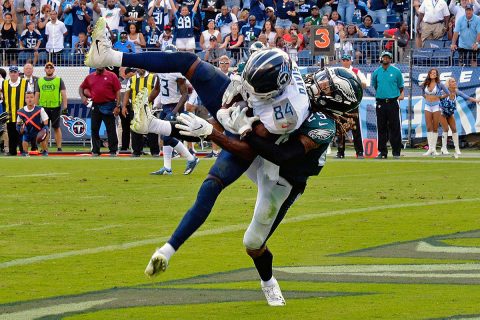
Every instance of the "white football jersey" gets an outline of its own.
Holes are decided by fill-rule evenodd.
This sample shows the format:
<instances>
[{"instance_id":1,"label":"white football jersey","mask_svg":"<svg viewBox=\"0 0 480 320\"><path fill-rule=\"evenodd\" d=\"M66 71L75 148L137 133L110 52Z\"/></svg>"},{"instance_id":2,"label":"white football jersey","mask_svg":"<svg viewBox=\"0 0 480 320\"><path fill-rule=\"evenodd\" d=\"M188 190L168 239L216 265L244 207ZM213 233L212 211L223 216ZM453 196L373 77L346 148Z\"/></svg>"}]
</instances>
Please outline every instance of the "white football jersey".
<instances>
[{"instance_id":1,"label":"white football jersey","mask_svg":"<svg viewBox=\"0 0 480 320\"><path fill-rule=\"evenodd\" d=\"M160 82L160 92L159 96L161 97L160 100L162 105L177 103L180 101L181 97L180 89L177 82L177 79L185 79L180 73L162 73L158 74Z\"/></svg>"},{"instance_id":2,"label":"white football jersey","mask_svg":"<svg viewBox=\"0 0 480 320\"><path fill-rule=\"evenodd\" d=\"M249 105L253 110L254 115L259 117L264 126L270 133L279 135L288 134L298 129L309 114L309 99L303 79L296 65L292 71L292 78L290 83L281 95L272 99L264 100L258 99L251 97L248 102Z\"/></svg>"}]
</instances>

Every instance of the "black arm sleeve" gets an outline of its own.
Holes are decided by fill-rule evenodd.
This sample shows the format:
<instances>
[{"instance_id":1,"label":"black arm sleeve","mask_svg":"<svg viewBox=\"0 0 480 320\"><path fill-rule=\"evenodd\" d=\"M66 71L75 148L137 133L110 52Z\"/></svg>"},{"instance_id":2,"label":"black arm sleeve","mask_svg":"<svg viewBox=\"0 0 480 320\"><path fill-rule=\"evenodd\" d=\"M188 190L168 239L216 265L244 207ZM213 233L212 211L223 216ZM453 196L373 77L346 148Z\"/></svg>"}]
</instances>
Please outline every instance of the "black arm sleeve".
<instances>
[{"instance_id":1,"label":"black arm sleeve","mask_svg":"<svg viewBox=\"0 0 480 320\"><path fill-rule=\"evenodd\" d=\"M171 127L171 132L170 136L173 137L178 138L178 139L190 142L199 142L202 140L198 137L186 136L181 135L179 131L181 131L175 127L175 124L179 123L175 121L170 121Z\"/></svg>"},{"instance_id":2,"label":"black arm sleeve","mask_svg":"<svg viewBox=\"0 0 480 320\"><path fill-rule=\"evenodd\" d=\"M258 136L254 134L248 134L243 138L251 147L255 151L262 157L271 162L279 166L288 161L296 157L305 155L305 149L302 143L297 139L289 140L288 142L277 145L266 139Z\"/></svg>"}]
</instances>

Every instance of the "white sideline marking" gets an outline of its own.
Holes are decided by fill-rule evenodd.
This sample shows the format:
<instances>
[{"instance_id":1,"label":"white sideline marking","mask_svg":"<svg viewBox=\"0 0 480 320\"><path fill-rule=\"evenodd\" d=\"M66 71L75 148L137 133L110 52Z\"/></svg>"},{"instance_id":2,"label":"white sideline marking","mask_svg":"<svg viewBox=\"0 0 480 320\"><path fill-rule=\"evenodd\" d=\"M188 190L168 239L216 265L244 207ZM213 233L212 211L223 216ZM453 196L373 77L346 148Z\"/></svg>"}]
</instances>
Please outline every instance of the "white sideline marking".
<instances>
[{"instance_id":1,"label":"white sideline marking","mask_svg":"<svg viewBox=\"0 0 480 320\"><path fill-rule=\"evenodd\" d=\"M57 176L66 175L70 175L70 173L64 173L58 172L56 173L46 173L30 174L20 175L16 175L4 176L7 178L15 178L32 177L42 177Z\"/></svg>"},{"instance_id":2,"label":"white sideline marking","mask_svg":"<svg viewBox=\"0 0 480 320\"><path fill-rule=\"evenodd\" d=\"M158 238L148 239L107 246L70 251L60 253L23 258L0 263L0 269L8 268L14 266L20 266L32 264L45 261L64 258L72 256L77 256L119 250L123 250L153 244L158 244L167 241L170 237L162 237ZM364 208L339 210L319 213L308 214L285 219L282 223L292 223L302 221L312 220L318 218L356 213L360 213L381 210L413 207L417 207L464 202L479 202L480 198L473 198L469 199L460 199L433 201L428 201L416 203L376 206ZM193 234L191 238L214 235L243 230L246 228L246 224L243 223L214 229L199 231Z\"/></svg>"},{"instance_id":3,"label":"white sideline marking","mask_svg":"<svg viewBox=\"0 0 480 320\"><path fill-rule=\"evenodd\" d=\"M101 300L97 300L75 303L53 305L49 307L43 307L14 313L6 314L1 314L0 319L5 320L21 320L34 319L46 316L58 315L69 312L76 312L86 310L98 305L101 305L112 301L117 299L105 299Z\"/></svg>"},{"instance_id":4,"label":"white sideline marking","mask_svg":"<svg viewBox=\"0 0 480 320\"><path fill-rule=\"evenodd\" d=\"M435 246L423 241L421 241L417 246L416 251L422 252L439 253L480 253L480 248L476 247L472 247L450 246Z\"/></svg>"},{"instance_id":5,"label":"white sideline marking","mask_svg":"<svg viewBox=\"0 0 480 320\"><path fill-rule=\"evenodd\" d=\"M101 227L86 229L84 230L87 231L101 231L109 229L123 226L122 224L119 224L115 225L108 225Z\"/></svg>"}]
</instances>

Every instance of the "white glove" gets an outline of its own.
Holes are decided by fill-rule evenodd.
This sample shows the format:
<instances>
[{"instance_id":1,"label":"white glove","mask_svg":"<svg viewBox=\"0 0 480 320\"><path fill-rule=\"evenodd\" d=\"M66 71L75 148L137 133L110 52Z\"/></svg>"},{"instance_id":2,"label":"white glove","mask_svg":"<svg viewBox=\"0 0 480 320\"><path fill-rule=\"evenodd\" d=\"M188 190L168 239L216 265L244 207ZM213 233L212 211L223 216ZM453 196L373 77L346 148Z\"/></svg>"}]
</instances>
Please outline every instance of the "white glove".
<instances>
[{"instance_id":1,"label":"white glove","mask_svg":"<svg viewBox=\"0 0 480 320\"><path fill-rule=\"evenodd\" d=\"M232 77L227 89L226 89L222 98L222 106L226 105L230 105L235 97L242 92L242 80L241 76L237 75L236 75Z\"/></svg>"},{"instance_id":2,"label":"white glove","mask_svg":"<svg viewBox=\"0 0 480 320\"><path fill-rule=\"evenodd\" d=\"M199 137L204 138L212 133L213 129L213 126L205 120L197 116L192 113L188 112L189 113L183 113L178 116L176 120L182 123L175 124L175 127L180 130L180 134L187 136Z\"/></svg>"},{"instance_id":3,"label":"white glove","mask_svg":"<svg viewBox=\"0 0 480 320\"><path fill-rule=\"evenodd\" d=\"M232 126L232 121L231 117L232 113L236 110L236 107L231 106L233 107L227 108L229 109L222 108L218 110L216 115L217 117L218 122L222 125L224 129L230 132L235 133L235 132Z\"/></svg>"},{"instance_id":4,"label":"white glove","mask_svg":"<svg viewBox=\"0 0 480 320\"><path fill-rule=\"evenodd\" d=\"M247 130L251 130L252 129L252 125L254 122L259 120L259 116L248 117L246 114L249 108L247 107L242 108L238 106L231 115L231 119L232 133L237 133L241 135L245 133Z\"/></svg>"}]
</instances>

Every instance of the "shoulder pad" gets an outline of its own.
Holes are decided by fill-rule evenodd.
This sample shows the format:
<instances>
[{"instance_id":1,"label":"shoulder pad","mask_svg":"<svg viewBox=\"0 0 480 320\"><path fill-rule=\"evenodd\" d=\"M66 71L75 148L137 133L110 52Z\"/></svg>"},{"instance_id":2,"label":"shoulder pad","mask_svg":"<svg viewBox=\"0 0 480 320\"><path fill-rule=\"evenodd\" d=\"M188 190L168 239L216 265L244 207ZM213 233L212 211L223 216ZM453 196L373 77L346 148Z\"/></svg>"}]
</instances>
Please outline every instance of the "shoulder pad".
<instances>
[{"instance_id":1,"label":"shoulder pad","mask_svg":"<svg viewBox=\"0 0 480 320\"><path fill-rule=\"evenodd\" d=\"M336 133L336 128L334 120L329 118L320 112L312 112L308 118L304 121L299 129L299 133L307 136L312 139L315 143L319 144L330 143L334 137Z\"/></svg>"}]
</instances>

